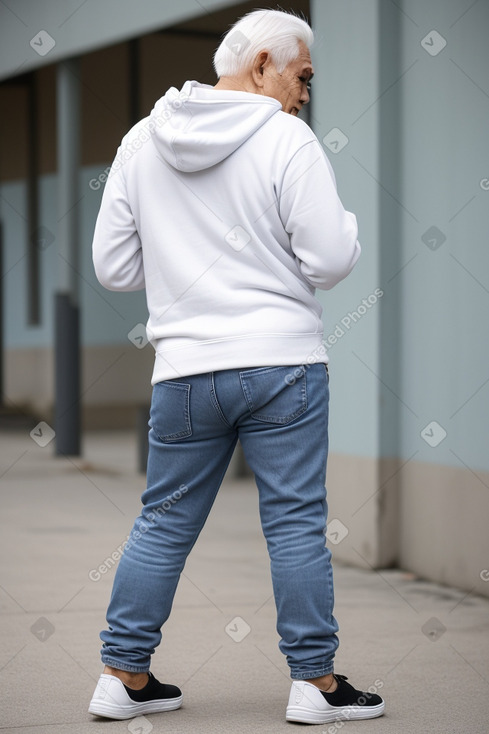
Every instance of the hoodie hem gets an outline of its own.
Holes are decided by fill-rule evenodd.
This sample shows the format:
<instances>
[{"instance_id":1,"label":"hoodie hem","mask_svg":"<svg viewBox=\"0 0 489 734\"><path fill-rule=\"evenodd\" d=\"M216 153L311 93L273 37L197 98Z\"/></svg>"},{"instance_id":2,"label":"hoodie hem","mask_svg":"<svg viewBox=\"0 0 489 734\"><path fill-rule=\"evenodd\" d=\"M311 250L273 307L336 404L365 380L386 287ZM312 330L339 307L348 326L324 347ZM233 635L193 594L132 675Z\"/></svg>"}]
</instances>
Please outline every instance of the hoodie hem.
<instances>
[{"instance_id":1,"label":"hoodie hem","mask_svg":"<svg viewBox=\"0 0 489 734\"><path fill-rule=\"evenodd\" d=\"M301 365L320 363L328 364L329 360L321 334L280 337L267 335L243 337L238 340L233 339L207 342L201 342L187 347L174 349L165 349L162 344L156 343L155 364L151 382L153 386L158 382L193 375L232 369Z\"/></svg>"}]
</instances>

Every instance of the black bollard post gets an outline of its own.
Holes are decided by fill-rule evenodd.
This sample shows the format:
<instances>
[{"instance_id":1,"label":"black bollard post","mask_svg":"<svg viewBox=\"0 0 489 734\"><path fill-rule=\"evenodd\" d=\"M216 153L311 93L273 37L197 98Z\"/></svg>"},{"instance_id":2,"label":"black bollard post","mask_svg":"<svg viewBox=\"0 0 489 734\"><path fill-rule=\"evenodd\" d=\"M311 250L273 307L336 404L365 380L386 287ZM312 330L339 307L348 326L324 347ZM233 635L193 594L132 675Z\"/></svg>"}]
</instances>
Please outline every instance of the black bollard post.
<instances>
[{"instance_id":1,"label":"black bollard post","mask_svg":"<svg viewBox=\"0 0 489 734\"><path fill-rule=\"evenodd\" d=\"M80 405L80 351L79 312L77 307L73 305L68 294L58 293L55 297L55 321L56 325L55 354L55 421L56 441L55 454L60 455L80 455L81 414Z\"/></svg>"}]
</instances>

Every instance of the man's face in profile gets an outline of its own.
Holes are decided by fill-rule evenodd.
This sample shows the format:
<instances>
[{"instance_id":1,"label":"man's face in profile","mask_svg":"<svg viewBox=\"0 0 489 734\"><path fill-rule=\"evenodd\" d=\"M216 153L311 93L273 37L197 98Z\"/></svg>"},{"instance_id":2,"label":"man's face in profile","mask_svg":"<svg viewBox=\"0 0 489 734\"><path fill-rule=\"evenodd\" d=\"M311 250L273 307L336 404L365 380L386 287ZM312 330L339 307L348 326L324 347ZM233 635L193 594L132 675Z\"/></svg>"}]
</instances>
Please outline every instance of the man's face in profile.
<instances>
[{"instance_id":1,"label":"man's face in profile","mask_svg":"<svg viewBox=\"0 0 489 734\"><path fill-rule=\"evenodd\" d=\"M283 111L290 114L297 115L304 104L309 103L309 94L308 85L314 73L309 50L303 42L299 41L299 56L289 64L280 75L270 61L266 66L264 73L264 79L263 94L277 99L282 105Z\"/></svg>"}]
</instances>

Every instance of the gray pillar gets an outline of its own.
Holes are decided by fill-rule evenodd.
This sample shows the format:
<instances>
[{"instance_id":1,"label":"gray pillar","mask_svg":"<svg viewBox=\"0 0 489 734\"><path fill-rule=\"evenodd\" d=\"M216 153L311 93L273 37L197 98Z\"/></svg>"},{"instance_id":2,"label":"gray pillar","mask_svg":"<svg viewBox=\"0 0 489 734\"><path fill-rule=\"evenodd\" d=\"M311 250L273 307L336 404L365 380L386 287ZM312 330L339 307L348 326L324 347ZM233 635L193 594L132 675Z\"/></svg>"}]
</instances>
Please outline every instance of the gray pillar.
<instances>
[{"instance_id":1,"label":"gray pillar","mask_svg":"<svg viewBox=\"0 0 489 734\"><path fill-rule=\"evenodd\" d=\"M55 296L55 424L56 437L55 450L57 455L80 455L80 353L78 252L79 248L78 189L80 134L80 100L79 63L77 59L70 59L57 64L57 145L58 167L58 287Z\"/></svg>"}]
</instances>

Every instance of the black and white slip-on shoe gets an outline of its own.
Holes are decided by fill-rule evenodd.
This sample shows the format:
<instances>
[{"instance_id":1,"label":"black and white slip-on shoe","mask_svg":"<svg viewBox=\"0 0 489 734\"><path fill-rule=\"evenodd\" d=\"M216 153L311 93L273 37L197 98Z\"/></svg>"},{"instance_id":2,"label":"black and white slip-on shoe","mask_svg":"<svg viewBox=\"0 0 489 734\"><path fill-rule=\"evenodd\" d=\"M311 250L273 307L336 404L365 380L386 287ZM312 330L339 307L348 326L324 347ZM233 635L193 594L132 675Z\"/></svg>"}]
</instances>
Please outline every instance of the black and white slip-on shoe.
<instances>
[{"instance_id":1,"label":"black and white slip-on shoe","mask_svg":"<svg viewBox=\"0 0 489 734\"><path fill-rule=\"evenodd\" d=\"M337 720L353 720L373 718L381 716L384 712L385 704L381 697L375 693L363 692L355 689L348 683L346 676L333 674L338 684L335 692L329 693L322 691L314 685L305 681L293 680L286 713L286 721L316 724L323 724Z\"/></svg>"},{"instance_id":2,"label":"black and white slip-on shoe","mask_svg":"<svg viewBox=\"0 0 489 734\"><path fill-rule=\"evenodd\" d=\"M183 697L180 689L174 685L162 684L149 672L149 680L145 687L139 690L135 690L125 686L119 678L106 674L102 674L98 682L88 710L93 715L119 720L127 719L146 714L175 710L181 706Z\"/></svg>"}]
</instances>

